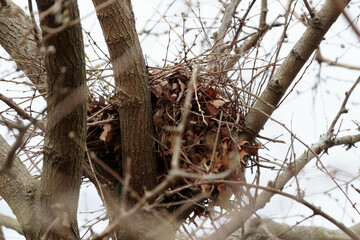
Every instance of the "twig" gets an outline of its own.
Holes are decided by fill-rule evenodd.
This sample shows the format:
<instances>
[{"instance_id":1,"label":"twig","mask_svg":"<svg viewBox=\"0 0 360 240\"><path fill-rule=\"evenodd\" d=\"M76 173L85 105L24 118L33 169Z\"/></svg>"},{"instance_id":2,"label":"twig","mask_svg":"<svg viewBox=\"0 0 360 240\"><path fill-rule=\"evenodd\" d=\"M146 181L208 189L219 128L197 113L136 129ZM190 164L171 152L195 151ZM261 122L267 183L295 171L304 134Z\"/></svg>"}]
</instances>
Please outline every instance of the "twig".
<instances>
[{"instance_id":1,"label":"twig","mask_svg":"<svg viewBox=\"0 0 360 240\"><path fill-rule=\"evenodd\" d=\"M359 29L355 26L353 22L350 18L345 9L342 11L342 15L343 14L345 18L348 22L355 33L360 40L360 33ZM344 2L339 0L336 0L334 1L337 6L339 9L343 9L345 3Z\"/></svg>"},{"instance_id":2,"label":"twig","mask_svg":"<svg viewBox=\"0 0 360 240\"><path fill-rule=\"evenodd\" d=\"M360 82L360 76L359 76L355 83L352 86L349 90L350 91L345 92L345 97L341 106L337 114L331 124L326 134L329 136L334 132L334 128L338 120L342 114L347 113L346 105L349 98L355 88Z\"/></svg>"},{"instance_id":3,"label":"twig","mask_svg":"<svg viewBox=\"0 0 360 240\"><path fill-rule=\"evenodd\" d=\"M211 170L213 168L213 164L215 155L218 142L218 139L222 123L223 111L221 111L220 116L219 122L214 144L213 146L212 153L211 157L209 170Z\"/></svg>"},{"instance_id":4,"label":"twig","mask_svg":"<svg viewBox=\"0 0 360 240\"><path fill-rule=\"evenodd\" d=\"M324 62L330 66L335 66L349 69L356 70L360 70L360 66L351 65L342 63L339 63L326 58L321 54L320 49L317 52L316 56L316 60L320 63Z\"/></svg>"},{"instance_id":5,"label":"twig","mask_svg":"<svg viewBox=\"0 0 360 240\"><path fill-rule=\"evenodd\" d=\"M171 165L173 169L178 169L179 167L179 160L181 151L182 141L182 135L185 130L187 119L190 112L191 104L196 83L197 73L197 67L194 62L193 66L193 70L191 78L188 84L188 91L186 95L184 106L183 114L180 122L178 126L174 129L173 130L176 134L174 147L174 151L172 156Z\"/></svg>"},{"instance_id":6,"label":"twig","mask_svg":"<svg viewBox=\"0 0 360 240\"><path fill-rule=\"evenodd\" d=\"M44 123L34 118L25 111L11 99L7 97L0 93L0 100L1 100L5 103L11 108L15 110L20 116L22 118L25 120L28 120L37 127L44 132L46 128Z\"/></svg>"},{"instance_id":7,"label":"twig","mask_svg":"<svg viewBox=\"0 0 360 240\"><path fill-rule=\"evenodd\" d=\"M307 0L303 0L306 7L309 12L311 18L313 18L315 15L313 11L313 10L309 4Z\"/></svg>"},{"instance_id":8,"label":"twig","mask_svg":"<svg viewBox=\"0 0 360 240\"><path fill-rule=\"evenodd\" d=\"M107 123L117 122L120 120L118 119L108 119L106 120L99 121L88 123L87 122L87 127L90 127L100 125Z\"/></svg>"},{"instance_id":9,"label":"twig","mask_svg":"<svg viewBox=\"0 0 360 240\"><path fill-rule=\"evenodd\" d=\"M338 221L323 211L322 211L320 207L315 206L309 202L298 196L295 196L279 190L271 187L267 187L251 184L243 183L239 183L238 181L238 184L248 187L260 189L270 193L275 194L281 195L296 201L309 208L313 211L314 215L319 215L323 217L334 224L335 225L350 237L353 239L359 240L360 238L358 234L357 234L349 228L346 227L343 223ZM236 184L236 181L223 181L226 183Z\"/></svg>"}]
</instances>

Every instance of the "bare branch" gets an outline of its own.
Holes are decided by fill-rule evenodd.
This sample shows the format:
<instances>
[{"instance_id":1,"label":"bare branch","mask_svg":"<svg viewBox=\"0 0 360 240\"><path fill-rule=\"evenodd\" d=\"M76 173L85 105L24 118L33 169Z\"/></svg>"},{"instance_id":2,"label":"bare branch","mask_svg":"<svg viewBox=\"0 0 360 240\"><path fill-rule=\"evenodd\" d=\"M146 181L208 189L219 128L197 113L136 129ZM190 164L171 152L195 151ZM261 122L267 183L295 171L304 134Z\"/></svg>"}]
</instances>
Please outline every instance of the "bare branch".
<instances>
[{"instance_id":1,"label":"bare branch","mask_svg":"<svg viewBox=\"0 0 360 240\"><path fill-rule=\"evenodd\" d=\"M358 70L360 70L360 66L358 66L347 64L341 63L334 61L331 60L326 58L321 54L320 49L319 49L316 54L316 60L320 63L324 62L330 66L334 66L341 67L349 69Z\"/></svg>"},{"instance_id":2,"label":"bare branch","mask_svg":"<svg viewBox=\"0 0 360 240\"><path fill-rule=\"evenodd\" d=\"M10 229L17 231L19 234L23 235L23 232L19 223L16 219L11 218L11 217L0 214L0 227L3 226Z\"/></svg>"},{"instance_id":3,"label":"bare branch","mask_svg":"<svg viewBox=\"0 0 360 240\"><path fill-rule=\"evenodd\" d=\"M33 24L30 18L15 4L11 0L7 0L8 6L1 9L0 14L0 44L9 54L17 65L18 69L22 70L25 74L38 88L39 92L44 92L46 87L46 77L44 73L44 66L43 68L44 58L38 56L38 50L36 40L32 31L39 32Z\"/></svg>"},{"instance_id":4,"label":"bare branch","mask_svg":"<svg viewBox=\"0 0 360 240\"><path fill-rule=\"evenodd\" d=\"M303 169L305 165L319 154L324 151L334 146L343 145L352 145L360 141L360 134L342 137L331 141L326 138L320 139L317 143L313 144L311 148L305 152L292 164L285 168L283 172L278 176L274 182L270 182L269 186L277 190L281 190L291 178L295 176ZM263 191L258 197L256 202L254 206L249 206L245 209L242 210L242 213L234 217L228 222L219 228L216 232L212 234L205 239L221 239L225 237L223 236L228 236L242 226L244 222L245 222L258 210L263 208L270 200L274 195L275 193ZM317 155L313 154L316 153Z\"/></svg>"},{"instance_id":5,"label":"bare branch","mask_svg":"<svg viewBox=\"0 0 360 240\"><path fill-rule=\"evenodd\" d=\"M246 117L247 129L248 132L252 133L252 136L244 135L240 138L249 139L254 137L264 126L268 119L265 115L255 109L260 109L269 115L275 110L262 102L270 103L271 105L276 106L284 95L287 89L293 81L298 73L312 54L317 48L328 30L338 17L343 9L338 9L333 0L327 0L321 9L316 15L301 38L295 45L288 56L279 68L274 76L270 80L267 87L260 96L264 101L260 101L256 101L254 108L250 110Z\"/></svg>"},{"instance_id":6,"label":"bare branch","mask_svg":"<svg viewBox=\"0 0 360 240\"><path fill-rule=\"evenodd\" d=\"M224 15L222 19L221 24L216 34L215 33L216 38L215 39L217 44L221 44L229 28L233 17L239 4L240 4L241 0L232 0L226 7Z\"/></svg>"},{"instance_id":7,"label":"bare branch","mask_svg":"<svg viewBox=\"0 0 360 240\"><path fill-rule=\"evenodd\" d=\"M309 12L309 13L312 19L315 15L314 13L313 10L309 4L307 0L303 0L306 7Z\"/></svg>"},{"instance_id":8,"label":"bare branch","mask_svg":"<svg viewBox=\"0 0 360 240\"><path fill-rule=\"evenodd\" d=\"M240 240L242 236L246 236L247 239L252 239L260 236L264 239L270 239L274 240L283 239L310 239L325 239L330 240L349 239L347 235L343 231L339 230L331 230L324 227L310 226L299 226L299 224L293 225L288 225L283 223L279 223L272 220L268 218L264 219L254 218L246 222L244 228L244 232L240 229L235 232L231 237L232 240ZM359 227L355 225L349 229L355 232L360 234ZM307 217L298 223L304 222L315 215L310 215L312 216Z\"/></svg>"},{"instance_id":9,"label":"bare branch","mask_svg":"<svg viewBox=\"0 0 360 240\"><path fill-rule=\"evenodd\" d=\"M30 115L22 108L18 105L11 99L7 97L0 93L0 100L1 100L5 103L11 108L15 110L20 116L22 118L25 120L28 120L33 124L44 132L45 132L45 127L44 123L34 118Z\"/></svg>"},{"instance_id":10,"label":"bare branch","mask_svg":"<svg viewBox=\"0 0 360 240\"><path fill-rule=\"evenodd\" d=\"M350 89L349 91L345 92L345 97L341 106L338 112L330 126L327 132L328 137L329 136L333 133L334 129L335 126L338 120L342 114L347 113L346 105L349 98L355 88L360 82L360 75L353 85Z\"/></svg>"}]
</instances>

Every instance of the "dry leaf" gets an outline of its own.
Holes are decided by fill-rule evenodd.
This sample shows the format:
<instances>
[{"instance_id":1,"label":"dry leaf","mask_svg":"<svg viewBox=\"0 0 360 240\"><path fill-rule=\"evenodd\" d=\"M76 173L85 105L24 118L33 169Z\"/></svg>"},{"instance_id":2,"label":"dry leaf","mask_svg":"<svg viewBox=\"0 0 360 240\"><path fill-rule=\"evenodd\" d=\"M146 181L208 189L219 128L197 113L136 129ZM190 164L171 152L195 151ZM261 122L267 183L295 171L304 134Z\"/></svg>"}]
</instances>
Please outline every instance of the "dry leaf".
<instances>
[{"instance_id":1,"label":"dry leaf","mask_svg":"<svg viewBox=\"0 0 360 240\"><path fill-rule=\"evenodd\" d=\"M104 124L103 127L103 131L100 137L101 140L106 142L110 142L112 140L113 136L113 128L112 124Z\"/></svg>"}]
</instances>

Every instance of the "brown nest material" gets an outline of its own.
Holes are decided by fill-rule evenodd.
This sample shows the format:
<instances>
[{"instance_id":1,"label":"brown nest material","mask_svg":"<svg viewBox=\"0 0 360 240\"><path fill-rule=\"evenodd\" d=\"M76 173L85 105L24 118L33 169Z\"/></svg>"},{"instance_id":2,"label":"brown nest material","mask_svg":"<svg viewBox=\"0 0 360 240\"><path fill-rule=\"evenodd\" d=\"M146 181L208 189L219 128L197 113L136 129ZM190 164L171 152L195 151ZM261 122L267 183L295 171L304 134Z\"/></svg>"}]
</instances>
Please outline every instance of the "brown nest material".
<instances>
[{"instance_id":1,"label":"brown nest material","mask_svg":"<svg viewBox=\"0 0 360 240\"><path fill-rule=\"evenodd\" d=\"M206 71L200 71L197 75L194 97L191 102L190 113L186 121L186 127L182 135L182 144L180 160L180 167L187 172L199 174L221 173L230 169L234 171L223 180L244 180L244 171L247 160L257 155L257 146L252 146L247 142L238 142L237 137L244 127L243 109L239 101L237 90L231 86L230 80L223 73L210 73ZM182 63L172 67L162 68L149 68L149 83L151 87L155 130L155 137L157 144L157 154L160 167L159 176L159 182L165 178L170 168L176 134L171 129L179 124L183 115L185 98L189 92L188 87L193 69L189 65ZM120 142L119 126L117 121L118 115L113 99L109 99L107 105L104 99L97 100L90 98L88 113L89 118L87 143L88 149L95 152L100 159L121 175ZM207 202L217 202L215 200L228 200L230 195L240 193L240 187L233 185L203 183L198 179L184 177L172 185L169 190L174 190L181 187L190 186L187 190L192 195L202 192L208 194ZM183 193L175 194L168 198L165 202L174 202L182 200L187 196Z\"/></svg>"}]
</instances>

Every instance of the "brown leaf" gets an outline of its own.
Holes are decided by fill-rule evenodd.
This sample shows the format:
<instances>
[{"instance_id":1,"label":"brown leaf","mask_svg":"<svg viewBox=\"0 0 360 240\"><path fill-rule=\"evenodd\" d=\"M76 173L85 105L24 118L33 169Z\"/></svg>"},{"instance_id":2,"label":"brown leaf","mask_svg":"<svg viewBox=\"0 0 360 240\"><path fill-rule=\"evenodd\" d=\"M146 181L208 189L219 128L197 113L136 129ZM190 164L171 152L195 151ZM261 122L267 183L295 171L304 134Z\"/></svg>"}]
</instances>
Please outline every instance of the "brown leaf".
<instances>
[{"instance_id":1,"label":"brown leaf","mask_svg":"<svg viewBox=\"0 0 360 240\"><path fill-rule=\"evenodd\" d=\"M214 107L218 108L224 105L225 103L225 101L218 99L216 100L210 101L210 105L211 103Z\"/></svg>"},{"instance_id":2,"label":"brown leaf","mask_svg":"<svg viewBox=\"0 0 360 240\"><path fill-rule=\"evenodd\" d=\"M160 109L159 108L153 116L154 125L159 127L160 126L164 125L163 124L163 117L162 119L163 113L163 108Z\"/></svg>"},{"instance_id":3,"label":"brown leaf","mask_svg":"<svg viewBox=\"0 0 360 240\"><path fill-rule=\"evenodd\" d=\"M104 124L103 127L103 131L100 137L101 140L106 142L110 142L112 140L113 136L113 128L112 124Z\"/></svg>"},{"instance_id":4,"label":"brown leaf","mask_svg":"<svg viewBox=\"0 0 360 240\"><path fill-rule=\"evenodd\" d=\"M207 112L212 116L215 117L219 111L220 110L211 104L210 103L206 103Z\"/></svg>"},{"instance_id":5,"label":"brown leaf","mask_svg":"<svg viewBox=\"0 0 360 240\"><path fill-rule=\"evenodd\" d=\"M219 99L217 100L213 100L206 103L207 109L212 116L216 116L219 111L219 108L225 104L225 101Z\"/></svg>"}]
</instances>

